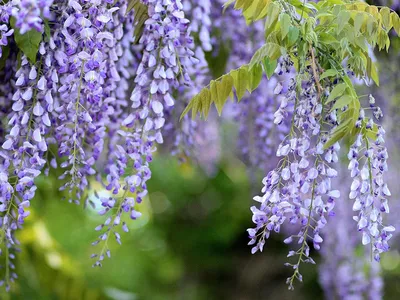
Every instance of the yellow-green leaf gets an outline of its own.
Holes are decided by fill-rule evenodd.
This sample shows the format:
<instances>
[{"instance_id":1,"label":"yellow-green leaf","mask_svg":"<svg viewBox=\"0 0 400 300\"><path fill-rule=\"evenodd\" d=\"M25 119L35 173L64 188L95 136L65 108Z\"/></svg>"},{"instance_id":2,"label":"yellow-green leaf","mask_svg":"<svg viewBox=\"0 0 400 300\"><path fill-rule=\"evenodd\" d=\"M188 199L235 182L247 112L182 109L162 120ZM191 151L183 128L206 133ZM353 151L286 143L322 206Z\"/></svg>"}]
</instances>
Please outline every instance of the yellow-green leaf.
<instances>
[{"instance_id":1,"label":"yellow-green leaf","mask_svg":"<svg viewBox=\"0 0 400 300\"><path fill-rule=\"evenodd\" d=\"M324 148L325 149L329 148L330 147L345 136L347 132L351 129L351 119L349 119L339 125L334 131L331 135L327 142L325 143Z\"/></svg>"},{"instance_id":2,"label":"yellow-green leaf","mask_svg":"<svg viewBox=\"0 0 400 300\"><path fill-rule=\"evenodd\" d=\"M320 79L321 80L327 77L329 77L336 76L338 73L338 71L334 69L329 69L327 70L323 73L321 74Z\"/></svg>"},{"instance_id":3,"label":"yellow-green leaf","mask_svg":"<svg viewBox=\"0 0 400 300\"><path fill-rule=\"evenodd\" d=\"M266 57L270 58L271 60L275 60L279 58L281 56L282 52L282 47L279 45L275 43L269 42L265 43L262 47L258 49L252 58L250 62L250 68L252 68L257 64L259 64L263 62Z\"/></svg>"},{"instance_id":4,"label":"yellow-green leaf","mask_svg":"<svg viewBox=\"0 0 400 300\"><path fill-rule=\"evenodd\" d=\"M256 0L255 2L259 1L256 4L255 9L252 15L252 20L254 21L264 17L267 11L267 7L271 1L272 0Z\"/></svg>"},{"instance_id":5,"label":"yellow-green leaf","mask_svg":"<svg viewBox=\"0 0 400 300\"><path fill-rule=\"evenodd\" d=\"M228 74L222 77L221 81L217 82L215 82L214 86L215 86L217 97L214 99L215 105L217 109L219 115L221 115L223 107L227 100L231 92L233 85L233 80L232 76Z\"/></svg>"},{"instance_id":6,"label":"yellow-green leaf","mask_svg":"<svg viewBox=\"0 0 400 300\"><path fill-rule=\"evenodd\" d=\"M343 94L347 87L348 86L344 83L339 83L341 84L336 85L332 90L326 102L326 104L327 104L334 100L338 97L339 97Z\"/></svg>"},{"instance_id":7,"label":"yellow-green leaf","mask_svg":"<svg viewBox=\"0 0 400 300\"><path fill-rule=\"evenodd\" d=\"M343 29L348 22L350 18L350 13L348 11L344 10L342 10L338 15L338 16L337 20L338 24L337 34L339 34Z\"/></svg>"},{"instance_id":8,"label":"yellow-green leaf","mask_svg":"<svg viewBox=\"0 0 400 300\"><path fill-rule=\"evenodd\" d=\"M203 89L200 93L198 99L202 104L202 112L205 119L207 119L212 101L211 97L211 93L209 89Z\"/></svg>"},{"instance_id":9,"label":"yellow-green leaf","mask_svg":"<svg viewBox=\"0 0 400 300\"><path fill-rule=\"evenodd\" d=\"M376 84L378 87L379 85L379 77L376 64L372 62L371 58L369 56L367 59L367 74L369 78L373 80Z\"/></svg>"},{"instance_id":10,"label":"yellow-green leaf","mask_svg":"<svg viewBox=\"0 0 400 300\"><path fill-rule=\"evenodd\" d=\"M319 40L327 44L339 43L338 42L338 41L333 35L326 33L320 33L319 36Z\"/></svg>"},{"instance_id":11,"label":"yellow-green leaf","mask_svg":"<svg viewBox=\"0 0 400 300\"><path fill-rule=\"evenodd\" d=\"M384 7L380 9L380 15L382 16L382 20L384 27L385 25L386 30L390 30L392 26L392 22L390 14L390 9L388 7Z\"/></svg>"},{"instance_id":12,"label":"yellow-green leaf","mask_svg":"<svg viewBox=\"0 0 400 300\"><path fill-rule=\"evenodd\" d=\"M393 12L391 14L392 24L393 22L393 27L399 37L400 35L400 18L397 13Z\"/></svg>"},{"instance_id":13,"label":"yellow-green leaf","mask_svg":"<svg viewBox=\"0 0 400 300\"><path fill-rule=\"evenodd\" d=\"M247 84L248 86L249 74L246 68L243 68L243 67L233 71L230 73L234 81L234 84L238 101L240 101L246 92Z\"/></svg>"},{"instance_id":14,"label":"yellow-green leaf","mask_svg":"<svg viewBox=\"0 0 400 300\"><path fill-rule=\"evenodd\" d=\"M289 32L289 30L291 23L291 19L289 15L285 13L286 14L281 15L280 23L281 27L282 40L283 39L284 39Z\"/></svg>"},{"instance_id":15,"label":"yellow-green leaf","mask_svg":"<svg viewBox=\"0 0 400 300\"><path fill-rule=\"evenodd\" d=\"M265 25L265 32L267 36L270 32L271 32L275 25L278 19L280 11L280 9L279 5L274 2L273 2L268 6L267 19Z\"/></svg>"},{"instance_id":16,"label":"yellow-green leaf","mask_svg":"<svg viewBox=\"0 0 400 300\"><path fill-rule=\"evenodd\" d=\"M357 13L356 17L355 15L354 24L354 28L356 33L358 33L360 30L364 22L365 17L364 14L364 13L359 12L361 13Z\"/></svg>"},{"instance_id":17,"label":"yellow-green leaf","mask_svg":"<svg viewBox=\"0 0 400 300\"><path fill-rule=\"evenodd\" d=\"M255 89L258 87L262 78L262 69L261 64L258 64L249 69L249 75L248 88L247 88L250 93Z\"/></svg>"},{"instance_id":18,"label":"yellow-green leaf","mask_svg":"<svg viewBox=\"0 0 400 300\"><path fill-rule=\"evenodd\" d=\"M349 95L344 95L338 99L332 107L331 110L332 111L336 109L340 109L348 105L353 101L353 97L352 97Z\"/></svg>"},{"instance_id":19,"label":"yellow-green leaf","mask_svg":"<svg viewBox=\"0 0 400 300\"><path fill-rule=\"evenodd\" d=\"M37 54L39 49L39 45L42 40L42 33L34 29L32 29L23 34L20 34L20 30L15 25L16 21L13 16L10 21L11 26L14 30L14 38L16 43L18 47L25 55L32 64L36 63Z\"/></svg>"},{"instance_id":20,"label":"yellow-green leaf","mask_svg":"<svg viewBox=\"0 0 400 300\"><path fill-rule=\"evenodd\" d=\"M227 1L227 2L223 4L223 11L224 13L227 8L228 7L237 0L231 0Z\"/></svg>"},{"instance_id":21,"label":"yellow-green leaf","mask_svg":"<svg viewBox=\"0 0 400 300\"><path fill-rule=\"evenodd\" d=\"M277 65L277 60L272 60L268 58L265 58L264 61L263 68L264 66L264 71L268 79L273 75Z\"/></svg>"}]
</instances>

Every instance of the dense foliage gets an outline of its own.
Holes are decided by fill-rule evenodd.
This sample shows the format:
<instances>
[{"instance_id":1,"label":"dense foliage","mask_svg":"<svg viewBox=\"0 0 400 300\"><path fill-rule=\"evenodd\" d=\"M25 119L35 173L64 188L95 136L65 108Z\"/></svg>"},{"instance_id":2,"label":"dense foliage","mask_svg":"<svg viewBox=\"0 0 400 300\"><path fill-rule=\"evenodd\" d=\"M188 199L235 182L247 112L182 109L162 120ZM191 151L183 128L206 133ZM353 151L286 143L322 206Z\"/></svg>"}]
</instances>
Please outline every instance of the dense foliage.
<instances>
[{"instance_id":1,"label":"dense foliage","mask_svg":"<svg viewBox=\"0 0 400 300\"><path fill-rule=\"evenodd\" d=\"M204 155L205 145L217 144L215 115L210 110L213 103L220 115L229 97L237 101L231 113L239 125L238 148L251 173L258 169L267 173L262 182L262 195L253 198L261 204L251 207L255 227L248 229L252 254L262 250L271 233L284 231L286 244L298 245L289 251L293 273L286 281L292 290L295 279L302 281L302 263L316 263L310 255L311 245L317 250L338 239L345 243L353 238L346 254L350 262L360 240L371 257L378 261L382 253L389 250L389 241L396 228L388 222L390 192L384 175L388 170L385 130L379 122L384 115L373 95L358 96L354 83L380 84L374 50L389 50L392 35L400 33L400 18L394 10L361 2L327 0L315 2L258 0L216 1L145 0L115 1L99 0L69 1L47 0L40 1L20 0L1 4L1 52L0 143L1 251L4 263L3 283L8 291L16 277L14 262L19 251L19 242L16 235L30 214L29 207L36 194L38 177L62 170L58 183L71 203L93 206L104 219L95 229L99 234L93 245L94 266L101 266L105 257L111 257L110 244L112 239L121 244L121 231L129 232L129 221L141 217L139 205L148 194L147 182L151 177L151 165L157 145L164 144L164 149L184 161L191 157L209 170L219 153ZM369 295L374 299L380 296L379 266L371 262L367 274L363 274L364 259L354 267L359 282L373 282L357 289L332 287L340 295ZM327 257L321 271L322 284L328 293L336 266L328 264L339 254L330 247L321 254ZM354 219L354 232L360 231L360 238L351 233L339 234L336 230L353 226L347 223L349 214ZM341 148L347 153L348 171L340 167ZM335 178L347 172L348 187ZM352 207L343 201L348 192ZM194 120L197 113L209 121ZM105 195L99 192L100 187L109 192Z\"/></svg>"}]
</instances>

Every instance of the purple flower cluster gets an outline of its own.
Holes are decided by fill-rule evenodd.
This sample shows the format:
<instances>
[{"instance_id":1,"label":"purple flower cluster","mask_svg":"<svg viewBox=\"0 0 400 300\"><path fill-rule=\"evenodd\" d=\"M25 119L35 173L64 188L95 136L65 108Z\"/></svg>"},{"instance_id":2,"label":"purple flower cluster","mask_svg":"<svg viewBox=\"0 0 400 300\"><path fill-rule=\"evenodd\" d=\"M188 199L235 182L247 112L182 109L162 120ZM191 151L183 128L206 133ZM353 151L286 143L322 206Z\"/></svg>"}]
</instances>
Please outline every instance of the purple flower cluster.
<instances>
[{"instance_id":1,"label":"purple flower cluster","mask_svg":"<svg viewBox=\"0 0 400 300\"><path fill-rule=\"evenodd\" d=\"M382 299L382 289L383 283L380 274L380 263L370 261L370 256L366 248L361 256L358 248L362 237L354 234L354 223L352 219L351 203L345 198L336 203L335 210L336 214L326 227L326 231L323 236L325 244L321 253L323 261L319 268L319 278L327 300L339 299ZM348 188L346 184L348 181L348 176L344 176L341 180L336 182L341 188L342 194L346 194ZM369 272L364 272L367 267Z\"/></svg>"},{"instance_id":2,"label":"purple flower cluster","mask_svg":"<svg viewBox=\"0 0 400 300\"><path fill-rule=\"evenodd\" d=\"M116 101L112 94L121 77L116 68L116 62L119 58L116 46L117 41L122 38L121 32L122 28L114 27L113 16L118 11L118 7L108 8L109 1L93 1L81 4L75 1L69 1L69 7L63 15L63 29L54 35L54 39L51 45L55 51L56 68L60 85L57 91L60 95L60 102L55 109L57 116L55 134L58 146L58 153L60 157L68 157L60 166L66 170L59 179L67 179L62 188L68 190L70 194L70 201L79 202L89 183L88 178L96 173L95 163L99 158L103 150L106 127L110 122L110 116L115 112L112 103Z\"/></svg>"},{"instance_id":3,"label":"purple flower cluster","mask_svg":"<svg viewBox=\"0 0 400 300\"><path fill-rule=\"evenodd\" d=\"M44 27L42 16L47 19L51 19L50 7L54 0L15 0L13 1L9 1L13 3L12 15L16 20L15 26L20 29L20 33L23 34L33 29L43 33Z\"/></svg>"},{"instance_id":4,"label":"purple flower cluster","mask_svg":"<svg viewBox=\"0 0 400 300\"><path fill-rule=\"evenodd\" d=\"M13 232L22 224L29 213L26 209L30 204L30 200L34 197L36 189L34 182L35 178L40 175L42 170L46 163L43 158L44 154L47 150L47 144L43 136L49 130L50 124L45 102L45 92L46 88L43 82L42 69L37 70L35 66L31 66L26 58L23 56L20 68L15 72L15 81L12 81L14 93L11 97L13 101L12 110L7 117L8 125L6 139L2 144L1 159L1 177L0 186L1 198L0 211L2 214L1 223L4 236L4 240L7 244L7 253L19 243L14 239ZM6 286L9 286L10 278L6 278ZM11 264L5 268L11 268Z\"/></svg>"},{"instance_id":5,"label":"purple flower cluster","mask_svg":"<svg viewBox=\"0 0 400 300\"><path fill-rule=\"evenodd\" d=\"M332 215L335 201L340 195L339 191L332 188L331 180L337 176L337 172L332 165L338 161L339 144L337 143L325 150L326 135L321 127L323 108L318 97L310 67L306 72L308 80L298 82L297 78L291 81L286 94L275 116L275 123L282 124L281 114L287 114L288 103L294 102L294 110L292 114L292 125L289 135L279 144L276 155L280 160L278 167L271 171L263 180L264 186L262 190L263 195L254 197L255 200L261 203L260 208L252 206L254 228L248 229L250 240L250 245L254 245L252 249L252 253L263 250L265 242L272 232L280 232L283 223L295 224L300 227L298 233L287 237L284 242L288 244L295 242L301 246L296 251L290 250L288 257L297 256L295 264L286 264L294 269L294 273L288 280L289 288L293 288L293 282L295 278L301 281L302 277L299 270L300 262L314 263L313 259L309 256L310 250L307 240L311 239L315 249L319 251L322 241L321 232L327 223L327 217Z\"/></svg>"},{"instance_id":6,"label":"purple flower cluster","mask_svg":"<svg viewBox=\"0 0 400 300\"><path fill-rule=\"evenodd\" d=\"M212 5L210 0L193 0L184 2L184 9L188 16L191 21L191 26L192 32L197 33L199 39L203 50L207 52L212 51L211 34L212 22L210 17Z\"/></svg>"},{"instance_id":7,"label":"purple flower cluster","mask_svg":"<svg viewBox=\"0 0 400 300\"><path fill-rule=\"evenodd\" d=\"M120 137L120 142L116 147L116 151L110 154L109 160L114 162L113 167L108 169L106 188L111 191L114 196L106 198L100 198L103 208L100 213L105 214L112 210L112 215L102 224L95 229L104 231L93 244L96 245L103 241L103 246L99 254L93 254L92 257L97 259L95 265L100 265L106 254L110 256L107 243L112 232L120 244L120 235L114 228L121 224L124 231L128 230L126 224L120 221L123 213L128 213L133 221L142 215L136 210L135 205L140 203L147 194L147 181L151 176L149 165L153 158L156 144L163 143L162 129L165 123L164 113L168 108L173 106L175 102L172 95L172 91L178 89L181 85L190 83L190 78L187 72L185 61L189 60L195 62L192 49L193 41L189 34L189 22L185 17L182 4L179 0L173 1L148 0L143 2L148 6L149 19L145 23L143 34L139 41L143 48L143 56L136 73L135 87L130 98L132 110L122 122L122 127L116 132ZM119 180L123 178L123 183Z\"/></svg>"},{"instance_id":8,"label":"purple flower cluster","mask_svg":"<svg viewBox=\"0 0 400 300\"><path fill-rule=\"evenodd\" d=\"M376 139L373 144L366 135L359 134L357 137L348 154L349 163L348 168L353 179L349 196L354 201L353 210L359 215L352 217L357 223L357 228L362 234L362 245L371 244L373 253L375 260L380 261L380 253L389 251L388 240L392 237L392 233L396 230L393 226L388 226L384 225L383 215L389 213L388 198L391 194L385 181L383 176L387 169L387 160L388 156L386 147L384 147L384 140L385 130L380 126L378 126ZM365 126L366 129L372 129L374 125L371 118Z\"/></svg>"},{"instance_id":9,"label":"purple flower cluster","mask_svg":"<svg viewBox=\"0 0 400 300\"><path fill-rule=\"evenodd\" d=\"M52 102L51 91L56 90L57 78L53 65L54 53L46 42L40 42L38 55L40 59L32 66L26 57L22 56L20 65L17 70L15 53L11 53L6 61L6 68L3 72L7 83L2 87L4 95L8 98L1 100L10 104L1 109L8 126L3 129L4 134L1 141L0 160L1 179L0 184L0 205L2 234L2 241L5 245L4 251L7 252L6 256L14 256L11 252L16 251L18 243L14 236L14 232L24 223L24 219L30 214L28 209L36 191L35 180L43 171L47 163L48 145L55 140L48 135L52 132L52 124L54 106ZM17 276L12 272L6 272L6 288L9 288L10 282ZM5 269L13 269L13 265L7 257ZM47 9L43 5L41 9ZM47 168L44 173L47 174Z\"/></svg>"},{"instance_id":10,"label":"purple flower cluster","mask_svg":"<svg viewBox=\"0 0 400 300\"><path fill-rule=\"evenodd\" d=\"M93 254L97 259L95 265L100 265L105 255L110 256L107 242L112 232L119 243L121 237L114 226L121 225L124 232L128 230L127 224L121 220L123 212L129 213L131 220L141 216L134 206L140 203L147 193L146 181L152 176L149 167L156 143L163 143L162 129L165 123L165 112L170 112L174 102L172 94L191 82L187 71L198 63L192 50L193 40L189 34L189 21L185 18L181 1L143 1L148 7L148 19L138 45L134 44L135 25L134 12L127 13L128 1L94 0L79 0L58 1L16 1L1 6L2 36L2 46L7 46L13 31L8 29L11 14L17 19L21 35L32 29L44 31L43 18L50 18L49 29L40 44L36 63L32 64L23 56L17 70L15 53L11 53L5 62L6 66L0 73L2 79L0 103L0 133L0 219L2 248L5 253L7 270L14 267L10 258L17 249L18 242L14 235L16 229L20 228L29 213L28 208L36 190L35 180L40 174L48 175L50 166L57 167L57 162L49 147L53 143L57 148L60 166L64 171L60 178L63 182L60 189L68 191L69 202L79 203L83 199L88 200L87 196L91 178L96 178L114 196L100 199L102 207L99 214L108 216L106 221L95 229L104 231L93 244L104 243L99 255ZM5 280L7 290L16 274L7 271ZM134 77L135 85L129 101L130 82Z\"/></svg>"},{"instance_id":11,"label":"purple flower cluster","mask_svg":"<svg viewBox=\"0 0 400 300\"><path fill-rule=\"evenodd\" d=\"M214 135L208 134L204 122L194 120L186 114L183 119L179 120L176 112L182 112L189 102L210 79L210 73L207 61L206 62L204 51L209 51L213 48L210 42L209 31L211 26L210 15L210 1L191 2L187 1L184 9L187 16L192 20L190 28L191 32L200 39L202 46L196 47L194 55L196 59L186 57L182 57L182 62L186 67L187 73L191 79L191 84L179 88L178 92L180 93L182 101L177 102L176 106L173 110L170 108L165 111L165 116L166 122L164 128L164 148L170 153L178 157L181 161L185 161L188 156L193 159L200 160L198 156L204 144L213 145L210 141ZM212 168L212 159L209 166ZM210 117L214 118L215 114Z\"/></svg>"},{"instance_id":12,"label":"purple flower cluster","mask_svg":"<svg viewBox=\"0 0 400 300\"><path fill-rule=\"evenodd\" d=\"M9 37L13 35L14 31L15 30L11 29L9 23L12 12L13 7L11 1L8 1L10 2L0 5L0 58L2 57L3 53L3 47L8 45L9 41Z\"/></svg>"}]
</instances>

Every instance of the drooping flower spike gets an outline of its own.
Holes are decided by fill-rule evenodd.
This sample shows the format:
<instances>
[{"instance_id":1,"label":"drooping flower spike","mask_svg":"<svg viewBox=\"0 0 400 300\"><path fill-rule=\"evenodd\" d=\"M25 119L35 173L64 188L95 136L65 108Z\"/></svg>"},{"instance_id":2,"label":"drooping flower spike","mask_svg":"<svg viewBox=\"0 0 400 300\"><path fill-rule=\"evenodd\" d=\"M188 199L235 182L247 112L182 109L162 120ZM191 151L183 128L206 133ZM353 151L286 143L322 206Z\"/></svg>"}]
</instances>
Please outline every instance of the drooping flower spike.
<instances>
[{"instance_id":1,"label":"drooping flower spike","mask_svg":"<svg viewBox=\"0 0 400 300\"><path fill-rule=\"evenodd\" d=\"M110 159L118 169L111 173L111 167L107 177L106 188L112 192L113 196L100 198L103 208L99 213L109 215L105 222L95 229L104 231L92 245L103 244L100 253L91 255L96 259L95 265L100 265L105 256L110 256L108 245L108 239L112 233L119 244L121 242L120 235L116 230L120 224L125 232L129 229L121 219L125 212L134 220L140 217L141 213L137 211L136 205L141 203L148 192L146 182L152 177L149 165L153 158L153 153L156 149L156 144L164 143L162 130L165 123L164 112L175 104L172 92L184 84L190 84L190 77L187 72L185 61L198 62L193 56L193 40L189 34L189 21L184 17L183 6L179 0L171 2L159 1L143 1L148 7L148 14L149 18L145 23L142 36L139 41L143 48L143 56L136 73L135 81L136 85L130 98L132 110L122 122L121 127L116 133L120 136L116 151L110 154Z\"/></svg>"}]
</instances>

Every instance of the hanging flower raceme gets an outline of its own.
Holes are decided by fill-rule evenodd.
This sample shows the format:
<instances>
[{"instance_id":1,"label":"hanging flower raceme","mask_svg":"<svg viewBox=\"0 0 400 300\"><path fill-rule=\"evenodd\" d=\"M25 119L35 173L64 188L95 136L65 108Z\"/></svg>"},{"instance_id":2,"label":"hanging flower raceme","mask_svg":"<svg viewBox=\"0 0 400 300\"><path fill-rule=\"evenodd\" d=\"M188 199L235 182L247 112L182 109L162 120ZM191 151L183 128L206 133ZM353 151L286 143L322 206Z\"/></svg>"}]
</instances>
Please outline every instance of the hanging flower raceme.
<instances>
[{"instance_id":1,"label":"hanging flower raceme","mask_svg":"<svg viewBox=\"0 0 400 300\"><path fill-rule=\"evenodd\" d=\"M175 106L165 110L165 116L166 122L164 126L164 148L173 155L178 157L181 161L185 161L187 157L189 157L201 160L197 153L202 151L201 148L204 144L208 144L213 135L207 133L206 126L203 122L194 120L188 116L185 116L180 120L178 116L180 112L184 110L190 99L194 97L200 90L210 79L210 72L208 64L205 57L204 51L209 51L213 48L210 43L209 31L211 26L210 21L210 3L206 1L197 2L192 4L188 0L184 9L188 17L192 20L190 30L194 36L197 36L202 42L202 46L197 46L195 50L195 59L191 56L182 57L182 63L185 65L187 72L191 79L191 85L181 86L177 92L181 95L182 101L177 102ZM210 160L208 166L212 168L212 160ZM210 143L217 147L219 143Z\"/></svg>"},{"instance_id":2,"label":"hanging flower raceme","mask_svg":"<svg viewBox=\"0 0 400 300\"><path fill-rule=\"evenodd\" d=\"M293 267L294 273L288 280L289 288L293 288L294 279L302 280L299 268L301 262L314 263L313 259L309 256L310 252L307 240L311 238L315 249L319 250L323 240L320 234L327 222L327 217L333 214L335 199L340 196L339 191L332 188L331 179L337 176L337 172L332 165L338 161L337 153L340 148L338 142L327 149L323 149L327 138L322 127L322 118L323 108L311 69L307 68L307 81L292 80L284 99L275 116L275 123L282 124L282 118L278 117L286 113L287 103L295 102L290 133L279 145L276 154L280 161L277 168L270 172L263 180L262 196L257 196L253 199L261 203L260 208L252 206L253 220L257 227L248 229L251 245L256 244L252 249L252 253L263 250L265 242L269 237L271 232L280 232L281 226L286 222L301 227L298 233L287 238L284 242L288 244L295 242L301 246L298 250L289 252L289 257L293 256L297 257L295 263L286 265Z\"/></svg>"},{"instance_id":3,"label":"hanging flower raceme","mask_svg":"<svg viewBox=\"0 0 400 300\"><path fill-rule=\"evenodd\" d=\"M362 244L365 245L371 244L373 253L375 260L379 261L381 253L389 250L388 240L392 237L392 233L396 229L392 226L385 226L383 218L384 214L389 213L388 198L391 194L383 176L388 169L387 164L388 153L384 143L385 130L380 126L378 126L375 141L371 142L368 136L361 134L358 135L348 154L349 163L348 168L353 179L349 196L354 201L353 210L359 214L353 218L357 223L357 228L362 234ZM364 113L360 113L360 127L363 122L366 129L371 129L375 126L371 118L367 123L363 118Z\"/></svg>"},{"instance_id":4,"label":"hanging flower raceme","mask_svg":"<svg viewBox=\"0 0 400 300\"><path fill-rule=\"evenodd\" d=\"M114 14L118 11L118 7L108 8L108 1L94 1L89 3L76 1L70 1L67 10L62 13L63 30L54 35L53 48L57 47L55 57L57 61L57 72L59 77L60 85L58 90L60 103L55 110L57 117L56 139L59 146L58 151L59 156L68 158L60 166L66 170L59 179L66 179L66 183L61 188L69 191L70 197L69 201L79 203L89 183L88 178L96 173L95 164L103 150L106 127L109 123L109 116L115 112L110 104L116 100L110 96L120 78L116 68L115 61L119 59L116 50L116 43L118 39L115 35L119 32L112 22ZM122 38L121 33L118 38Z\"/></svg>"},{"instance_id":5,"label":"hanging flower raceme","mask_svg":"<svg viewBox=\"0 0 400 300\"><path fill-rule=\"evenodd\" d=\"M100 265L105 256L110 256L107 242L110 236L114 235L117 242L121 243L120 235L115 228L120 225L124 231L128 230L126 223L121 221L122 213L127 213L133 221L142 215L136 209L136 204L141 203L147 192L146 182L151 176L149 164L152 160L155 145L163 142L162 129L165 123L164 110L174 105L172 92L180 87L182 83L189 84L190 80L184 63L185 59L194 59L192 49L193 41L188 32L189 22L184 16L183 7L179 0L170 2L158 0L148 0L142 2L148 6L148 14L149 18L145 23L142 36L139 41L143 48L143 57L137 71L135 81L136 85L131 95L132 111L122 123L122 128L118 131L120 144L116 146L117 151L111 154L109 158L118 167L108 174L106 186L115 196L100 198L103 208L99 213L109 215L106 221L95 229L104 231L93 244L103 243L100 253L91 255L96 259L95 265ZM121 185L119 179L124 179Z\"/></svg>"},{"instance_id":6,"label":"hanging flower raceme","mask_svg":"<svg viewBox=\"0 0 400 300\"><path fill-rule=\"evenodd\" d=\"M49 116L50 109L45 98L48 91L47 83L50 75L48 71L51 67L51 60L46 54L46 50L43 45L40 49L42 58L37 64L31 66L26 57L22 57L21 66L16 72L14 85L15 91L12 97L13 102L12 110L7 118L10 129L2 146L2 171L1 190L2 198L0 211L3 213L2 226L7 253L18 243L14 239L14 231L24 223L24 219L29 215L29 211L26 210L35 194L36 188L34 181L41 173L46 163L44 156L48 148L45 137L50 130L51 122ZM9 285L10 278L6 278L6 285ZM11 263L6 268L12 267Z\"/></svg>"},{"instance_id":7,"label":"hanging flower raceme","mask_svg":"<svg viewBox=\"0 0 400 300\"><path fill-rule=\"evenodd\" d=\"M210 0L200 0L202 1L193 0L189 1L183 2L185 12L188 16L191 21L191 28L192 32L197 33L200 41L202 49L207 52L212 51L211 36L210 32L212 27L211 17L210 19L212 5Z\"/></svg>"},{"instance_id":8,"label":"hanging flower raceme","mask_svg":"<svg viewBox=\"0 0 400 300\"><path fill-rule=\"evenodd\" d=\"M319 268L319 280L323 288L325 297L329 300L340 299L382 299L382 294L383 280L381 276L381 269L380 264L371 260L367 247L361 253L359 248L362 236L354 234L354 223L352 219L352 203L344 197L341 201L337 201L335 208L335 215L327 225L323 236L324 240L324 246L321 251L323 261ZM348 187L346 183L351 178L344 176L339 180L335 180L340 188L342 195L346 195L348 191Z\"/></svg>"}]
</instances>

